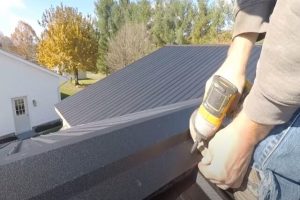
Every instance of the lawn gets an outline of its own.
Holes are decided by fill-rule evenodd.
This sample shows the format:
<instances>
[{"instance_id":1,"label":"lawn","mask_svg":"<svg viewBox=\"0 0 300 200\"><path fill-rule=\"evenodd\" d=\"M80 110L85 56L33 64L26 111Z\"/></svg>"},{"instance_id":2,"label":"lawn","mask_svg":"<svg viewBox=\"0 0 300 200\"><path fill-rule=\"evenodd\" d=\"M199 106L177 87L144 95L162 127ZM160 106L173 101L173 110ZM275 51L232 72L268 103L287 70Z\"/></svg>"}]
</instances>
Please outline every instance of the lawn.
<instances>
[{"instance_id":1,"label":"lawn","mask_svg":"<svg viewBox=\"0 0 300 200\"><path fill-rule=\"evenodd\" d=\"M87 79L79 80L79 86L75 86L74 83L74 81L68 81L62 85L61 85L60 89L61 95L61 99L63 99L69 96L71 96L75 94L83 89L89 85L90 85L105 77L106 76L100 73L96 74L88 72L87 73Z\"/></svg>"}]
</instances>

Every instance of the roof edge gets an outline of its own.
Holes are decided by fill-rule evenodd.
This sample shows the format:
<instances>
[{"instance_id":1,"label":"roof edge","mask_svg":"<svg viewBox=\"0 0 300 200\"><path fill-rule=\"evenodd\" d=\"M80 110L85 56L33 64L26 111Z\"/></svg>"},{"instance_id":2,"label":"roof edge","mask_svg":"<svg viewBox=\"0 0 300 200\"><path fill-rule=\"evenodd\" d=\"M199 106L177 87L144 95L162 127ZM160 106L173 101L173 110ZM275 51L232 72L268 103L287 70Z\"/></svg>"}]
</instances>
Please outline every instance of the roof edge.
<instances>
[{"instance_id":1,"label":"roof edge","mask_svg":"<svg viewBox=\"0 0 300 200\"><path fill-rule=\"evenodd\" d=\"M67 128L65 129L71 128L70 124L68 122L63 116L58 109L54 106L55 111L62 120L63 122L63 127Z\"/></svg>"},{"instance_id":2,"label":"roof edge","mask_svg":"<svg viewBox=\"0 0 300 200\"><path fill-rule=\"evenodd\" d=\"M136 121L140 122L153 117L154 116L158 117L159 116L165 115L179 110L198 106L200 101L201 101L201 98L194 98L196 99L192 99L184 101L166 105L144 110L126 114L125 115L117 116L96 121L80 124L74 125L72 126L64 117L56 106L55 104L55 110L61 118L66 124L66 128L87 127L89 127L95 125L95 124L105 126L109 126L125 124L130 122L131 123Z\"/></svg>"},{"instance_id":3,"label":"roof edge","mask_svg":"<svg viewBox=\"0 0 300 200\"><path fill-rule=\"evenodd\" d=\"M173 44L167 44L164 46L162 47L220 47L225 46L223 47L228 47L231 45L229 44L179 44L181 45ZM255 44L254 47L260 47L263 45L261 44Z\"/></svg>"},{"instance_id":4,"label":"roof edge","mask_svg":"<svg viewBox=\"0 0 300 200\"><path fill-rule=\"evenodd\" d=\"M223 46L228 47L231 45L229 44L178 44L180 45L176 44L167 44L163 47L202 47L209 46L209 47L216 46L216 47Z\"/></svg>"},{"instance_id":5,"label":"roof edge","mask_svg":"<svg viewBox=\"0 0 300 200\"><path fill-rule=\"evenodd\" d=\"M6 56L23 63L29 65L34 68L43 72L48 73L48 74L56 77L60 79L61 80L67 79L63 76L59 75L54 72L53 72L50 70L46 69L46 68L41 66L41 65L36 64L27 60L26 60L23 58L10 52L6 51L2 49L0 49L0 53L1 53Z\"/></svg>"}]
</instances>

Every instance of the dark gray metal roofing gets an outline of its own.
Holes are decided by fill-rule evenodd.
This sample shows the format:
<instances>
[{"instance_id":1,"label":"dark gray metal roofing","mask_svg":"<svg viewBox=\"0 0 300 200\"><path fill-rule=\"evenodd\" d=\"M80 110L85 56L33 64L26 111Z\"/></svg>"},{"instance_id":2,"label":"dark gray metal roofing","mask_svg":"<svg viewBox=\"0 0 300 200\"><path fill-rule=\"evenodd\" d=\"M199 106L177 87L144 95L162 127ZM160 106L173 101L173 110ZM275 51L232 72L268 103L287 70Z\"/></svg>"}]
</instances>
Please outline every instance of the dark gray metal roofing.
<instances>
[{"instance_id":1,"label":"dark gray metal roofing","mask_svg":"<svg viewBox=\"0 0 300 200\"><path fill-rule=\"evenodd\" d=\"M187 100L198 98L202 96L205 82L222 63L227 55L228 46L166 46L139 60L121 70L90 86L73 96L67 98L55 106L71 126L79 125L136 112ZM248 72L248 78L253 80L255 73L255 68L262 47L256 46L253 51L249 61Z\"/></svg>"},{"instance_id":2,"label":"dark gray metal roofing","mask_svg":"<svg viewBox=\"0 0 300 200\"><path fill-rule=\"evenodd\" d=\"M18 199L107 199L143 199L152 195L181 175L194 168L201 158L200 154L190 154L189 150L193 144L188 132L188 121L192 112L196 107L195 102L187 102L170 108L164 107L162 113L153 112L147 116L142 112L140 118L134 117L125 123L103 126L102 122L95 123L78 126L62 131L25 140L21 142L14 142L2 148L0 158L0 186L1 190L0 199L7 199L11 200ZM200 190L203 185L199 184Z\"/></svg>"}]
</instances>

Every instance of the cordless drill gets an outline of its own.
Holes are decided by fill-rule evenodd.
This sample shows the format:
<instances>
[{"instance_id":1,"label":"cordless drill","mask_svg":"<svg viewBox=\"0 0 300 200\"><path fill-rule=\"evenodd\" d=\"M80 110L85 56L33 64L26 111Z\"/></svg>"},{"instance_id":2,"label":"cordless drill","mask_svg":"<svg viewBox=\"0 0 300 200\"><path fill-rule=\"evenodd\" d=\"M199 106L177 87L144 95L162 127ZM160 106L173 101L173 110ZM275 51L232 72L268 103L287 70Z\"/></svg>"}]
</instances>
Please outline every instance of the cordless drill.
<instances>
[{"instance_id":1,"label":"cordless drill","mask_svg":"<svg viewBox=\"0 0 300 200\"><path fill-rule=\"evenodd\" d=\"M220 76L216 75L212 77L213 79L209 89L202 103L199 108L193 113L190 119L190 127L193 127L194 131L196 134L194 144L191 149L191 153L194 153L197 148L202 140L206 140L212 137L217 131L222 124L223 120L236 98L238 94L238 90L236 86L226 79Z\"/></svg>"}]
</instances>

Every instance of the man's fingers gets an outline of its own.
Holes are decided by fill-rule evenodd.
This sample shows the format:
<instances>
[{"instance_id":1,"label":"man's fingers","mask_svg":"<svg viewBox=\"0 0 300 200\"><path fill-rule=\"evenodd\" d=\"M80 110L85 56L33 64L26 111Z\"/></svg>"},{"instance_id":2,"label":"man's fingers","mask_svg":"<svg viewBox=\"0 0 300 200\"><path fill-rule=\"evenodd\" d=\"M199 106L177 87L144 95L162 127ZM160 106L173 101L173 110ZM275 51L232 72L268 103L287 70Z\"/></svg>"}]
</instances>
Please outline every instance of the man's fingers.
<instances>
[{"instance_id":1,"label":"man's fingers","mask_svg":"<svg viewBox=\"0 0 300 200\"><path fill-rule=\"evenodd\" d=\"M201 161L201 164L205 165L209 165L211 163L212 159L212 157L208 149L206 147L205 149L201 151L201 153L203 157Z\"/></svg>"},{"instance_id":2,"label":"man's fingers","mask_svg":"<svg viewBox=\"0 0 300 200\"><path fill-rule=\"evenodd\" d=\"M209 154L209 152L208 148L204 147L203 148L201 151L201 155L204 157Z\"/></svg>"},{"instance_id":3,"label":"man's fingers","mask_svg":"<svg viewBox=\"0 0 300 200\"><path fill-rule=\"evenodd\" d=\"M202 158L201 163L204 165L209 165L211 163L211 159L210 156L206 156Z\"/></svg>"},{"instance_id":4,"label":"man's fingers","mask_svg":"<svg viewBox=\"0 0 300 200\"><path fill-rule=\"evenodd\" d=\"M198 167L200 171L207 179L212 180L217 180L214 174L211 169L211 165L203 164L201 161L198 165Z\"/></svg>"},{"instance_id":5,"label":"man's fingers","mask_svg":"<svg viewBox=\"0 0 300 200\"><path fill-rule=\"evenodd\" d=\"M222 184L216 184L218 187L224 190L226 190L230 188L228 185Z\"/></svg>"},{"instance_id":6,"label":"man's fingers","mask_svg":"<svg viewBox=\"0 0 300 200\"><path fill-rule=\"evenodd\" d=\"M200 171L206 179L207 178L211 183L215 184L219 187L225 190L229 188L228 186L226 187L224 186L226 186L223 181L218 180L218 179L215 175L215 174L212 170L211 165L206 165L202 163L200 163L199 162L198 167Z\"/></svg>"},{"instance_id":7,"label":"man's fingers","mask_svg":"<svg viewBox=\"0 0 300 200\"><path fill-rule=\"evenodd\" d=\"M210 179L209 180L210 182L217 185L219 184L220 185L225 184L221 182L216 180Z\"/></svg>"}]
</instances>

